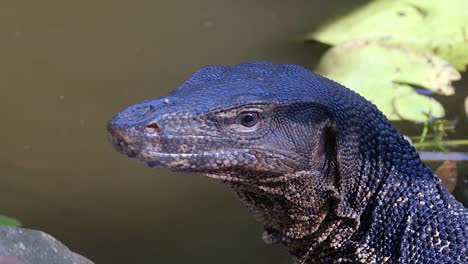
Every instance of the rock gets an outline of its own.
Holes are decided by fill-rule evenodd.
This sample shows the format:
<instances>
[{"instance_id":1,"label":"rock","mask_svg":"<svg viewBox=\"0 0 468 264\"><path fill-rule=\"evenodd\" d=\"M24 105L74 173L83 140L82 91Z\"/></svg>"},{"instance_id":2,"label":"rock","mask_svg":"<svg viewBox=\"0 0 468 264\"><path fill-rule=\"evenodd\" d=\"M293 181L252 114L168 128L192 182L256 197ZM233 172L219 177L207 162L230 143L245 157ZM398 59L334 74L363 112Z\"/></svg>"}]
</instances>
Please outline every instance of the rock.
<instances>
[{"instance_id":1,"label":"rock","mask_svg":"<svg viewBox=\"0 0 468 264\"><path fill-rule=\"evenodd\" d=\"M94 264L91 261L71 251L60 242L51 236L43 232L39 231L12 227L0 226L0 264Z\"/></svg>"}]
</instances>

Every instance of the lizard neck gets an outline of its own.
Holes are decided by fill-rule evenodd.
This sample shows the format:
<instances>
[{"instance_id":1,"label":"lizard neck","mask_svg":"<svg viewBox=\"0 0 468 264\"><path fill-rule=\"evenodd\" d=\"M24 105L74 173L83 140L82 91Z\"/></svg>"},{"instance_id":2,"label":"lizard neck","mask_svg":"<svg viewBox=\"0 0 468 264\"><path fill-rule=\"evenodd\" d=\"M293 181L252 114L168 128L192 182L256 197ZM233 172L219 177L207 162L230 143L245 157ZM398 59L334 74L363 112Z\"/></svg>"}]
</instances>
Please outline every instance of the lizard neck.
<instances>
[{"instance_id":1,"label":"lizard neck","mask_svg":"<svg viewBox=\"0 0 468 264\"><path fill-rule=\"evenodd\" d=\"M344 259L351 259L357 262L362 257L365 263L369 255L381 261L386 260L387 256L392 256L391 252L381 252L377 254L368 247L376 234L376 230L383 230L394 227L388 225L399 225L404 230L406 205L403 203L409 199L406 192L390 201L385 199L392 188L397 188L401 185L410 186L412 179L403 176L394 170L386 171L384 167L378 166L378 161L372 162L368 161L362 165L362 170L360 174L370 173L369 169L375 170L371 173L380 176L369 182L363 180L354 192L355 196L361 196L359 206L354 208L343 208L341 202L347 195L340 192L337 182L338 175L326 174L321 171L305 171L268 178L262 181L240 183L236 182L229 183L240 199L253 214L257 221L264 225L265 231L263 237L264 241L270 244L281 244L287 247L288 251L297 259L297 263L329 263L339 258ZM396 250L399 246L401 233L395 233L385 241L389 250ZM388 203L399 204L394 211L386 209ZM365 219L373 219L377 216L388 221L369 221ZM387 211L394 214L391 222L387 215ZM330 171L337 173L332 165Z\"/></svg>"},{"instance_id":2,"label":"lizard neck","mask_svg":"<svg viewBox=\"0 0 468 264\"><path fill-rule=\"evenodd\" d=\"M318 172L302 171L295 173L267 179L265 181L252 183L229 183L240 199L253 214L257 221L263 224L265 231L263 237L264 241L270 244L281 244L287 247L290 253L299 260L318 257L324 257L340 250L356 229L358 224L352 217L348 218L337 215L339 203L339 195L334 176Z\"/></svg>"}]
</instances>

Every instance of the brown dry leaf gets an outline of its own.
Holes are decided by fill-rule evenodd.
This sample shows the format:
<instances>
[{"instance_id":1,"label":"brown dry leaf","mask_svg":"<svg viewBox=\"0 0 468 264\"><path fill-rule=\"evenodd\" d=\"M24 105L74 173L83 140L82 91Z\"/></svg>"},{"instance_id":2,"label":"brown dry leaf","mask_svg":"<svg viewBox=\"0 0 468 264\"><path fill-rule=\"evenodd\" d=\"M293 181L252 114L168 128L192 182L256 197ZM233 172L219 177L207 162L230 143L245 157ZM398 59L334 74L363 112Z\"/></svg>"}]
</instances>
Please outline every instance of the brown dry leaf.
<instances>
[{"instance_id":1,"label":"brown dry leaf","mask_svg":"<svg viewBox=\"0 0 468 264\"><path fill-rule=\"evenodd\" d=\"M458 173L457 172L457 167L456 162L447 160L448 161L445 161L439 166L435 172L435 174L439 176L442 180L443 183L448 190L452 193L454 190L456 185Z\"/></svg>"}]
</instances>

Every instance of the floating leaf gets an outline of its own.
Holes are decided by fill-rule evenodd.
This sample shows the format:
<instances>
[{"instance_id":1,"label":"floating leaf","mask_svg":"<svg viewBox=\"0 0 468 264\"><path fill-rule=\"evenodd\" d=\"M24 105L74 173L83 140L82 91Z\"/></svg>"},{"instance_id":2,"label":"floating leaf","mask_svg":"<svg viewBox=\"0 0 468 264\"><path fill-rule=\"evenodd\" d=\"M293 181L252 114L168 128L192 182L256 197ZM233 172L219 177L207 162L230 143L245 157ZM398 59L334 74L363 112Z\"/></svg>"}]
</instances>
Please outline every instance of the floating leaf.
<instances>
[{"instance_id":1,"label":"floating leaf","mask_svg":"<svg viewBox=\"0 0 468 264\"><path fill-rule=\"evenodd\" d=\"M336 45L345 41L362 39L371 40L379 40L395 44L403 44L418 49L431 51L450 62L459 70L464 71L468 61L468 0L378 0L373 1L359 9L322 27L306 36L307 39L318 41L332 45Z\"/></svg>"},{"instance_id":2,"label":"floating leaf","mask_svg":"<svg viewBox=\"0 0 468 264\"><path fill-rule=\"evenodd\" d=\"M0 215L0 226L5 226L20 227L21 225L21 224L18 220L8 217Z\"/></svg>"},{"instance_id":3,"label":"floating leaf","mask_svg":"<svg viewBox=\"0 0 468 264\"><path fill-rule=\"evenodd\" d=\"M422 52L400 45L389 44L381 41L350 41L329 49L322 58L317 69L318 72L356 91L374 103L390 120L398 120L403 119L417 121L426 121L429 115L436 118L443 117L445 113L441 104L432 98L418 93L412 86L422 87L440 94L449 95L454 93L451 82L460 78L459 72L445 60L429 52Z\"/></svg>"},{"instance_id":4,"label":"floating leaf","mask_svg":"<svg viewBox=\"0 0 468 264\"><path fill-rule=\"evenodd\" d=\"M444 116L444 110L441 104L432 98L411 92L412 93L402 94L394 98L393 103L394 110L399 118L404 120L423 121L428 118L428 116L439 118Z\"/></svg>"}]
</instances>

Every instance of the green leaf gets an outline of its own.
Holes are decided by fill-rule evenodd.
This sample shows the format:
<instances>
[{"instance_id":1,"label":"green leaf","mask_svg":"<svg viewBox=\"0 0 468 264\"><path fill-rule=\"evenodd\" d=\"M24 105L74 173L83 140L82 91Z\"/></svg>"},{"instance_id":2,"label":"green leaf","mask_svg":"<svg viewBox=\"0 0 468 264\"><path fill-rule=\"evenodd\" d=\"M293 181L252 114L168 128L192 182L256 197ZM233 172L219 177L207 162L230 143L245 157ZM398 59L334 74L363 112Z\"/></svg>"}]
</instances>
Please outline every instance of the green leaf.
<instances>
[{"instance_id":1,"label":"green leaf","mask_svg":"<svg viewBox=\"0 0 468 264\"><path fill-rule=\"evenodd\" d=\"M408 94L402 95L394 98L393 103L394 110L399 118L406 120L420 121L424 121L428 119L428 116L431 116L439 118L444 116L444 110L441 104L436 101L435 99L412 92Z\"/></svg>"},{"instance_id":2,"label":"green leaf","mask_svg":"<svg viewBox=\"0 0 468 264\"><path fill-rule=\"evenodd\" d=\"M0 226L5 226L20 227L22 225L18 220L8 217L0 215Z\"/></svg>"},{"instance_id":3,"label":"green leaf","mask_svg":"<svg viewBox=\"0 0 468 264\"><path fill-rule=\"evenodd\" d=\"M318 72L354 90L375 104L390 120L401 120L426 121L429 115L436 118L444 117L445 112L441 104L432 98L418 93L412 86L422 87L439 94L450 95L454 93L454 89L451 85L451 81L460 79L460 73L445 60L429 52L422 52L400 45L396 45L381 41L350 41L329 49L322 58L317 68Z\"/></svg>"},{"instance_id":4,"label":"green leaf","mask_svg":"<svg viewBox=\"0 0 468 264\"><path fill-rule=\"evenodd\" d=\"M379 40L395 44L403 44L414 48L431 51L450 62L459 70L464 71L468 62L468 0L376 0L330 23L307 35L307 39L319 41L333 46L346 41L363 39L370 40Z\"/></svg>"}]
</instances>

